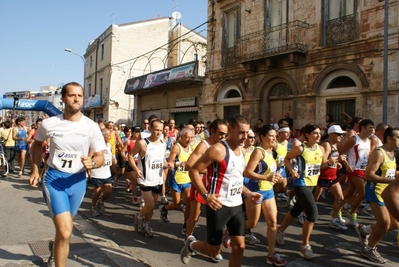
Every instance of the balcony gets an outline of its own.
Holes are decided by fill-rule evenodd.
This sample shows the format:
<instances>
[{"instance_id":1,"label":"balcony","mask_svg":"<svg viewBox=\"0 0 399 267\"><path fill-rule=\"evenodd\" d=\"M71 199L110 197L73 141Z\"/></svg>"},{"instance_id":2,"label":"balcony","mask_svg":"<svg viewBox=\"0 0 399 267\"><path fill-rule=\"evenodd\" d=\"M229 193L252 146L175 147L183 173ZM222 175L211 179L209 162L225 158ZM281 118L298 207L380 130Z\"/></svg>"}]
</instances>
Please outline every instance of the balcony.
<instances>
[{"instance_id":1,"label":"balcony","mask_svg":"<svg viewBox=\"0 0 399 267\"><path fill-rule=\"evenodd\" d=\"M265 58L273 57L279 55L293 53L307 53L308 49L306 31L309 26L307 23L300 21L293 21L286 24L279 25L265 30L252 33L238 38L235 47L235 63L245 62Z\"/></svg>"},{"instance_id":2,"label":"balcony","mask_svg":"<svg viewBox=\"0 0 399 267\"><path fill-rule=\"evenodd\" d=\"M355 40L355 35L356 31L355 26L356 23L354 14L346 16L327 21L326 24L326 46L332 46L343 43L349 42Z\"/></svg>"}]
</instances>

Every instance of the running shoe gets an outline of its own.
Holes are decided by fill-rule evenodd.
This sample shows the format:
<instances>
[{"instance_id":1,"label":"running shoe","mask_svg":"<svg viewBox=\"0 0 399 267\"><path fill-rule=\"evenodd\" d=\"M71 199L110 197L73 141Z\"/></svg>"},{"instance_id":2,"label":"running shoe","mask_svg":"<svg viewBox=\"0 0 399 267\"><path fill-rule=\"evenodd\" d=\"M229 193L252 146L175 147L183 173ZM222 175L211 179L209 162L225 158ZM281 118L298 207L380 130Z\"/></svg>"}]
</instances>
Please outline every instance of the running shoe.
<instances>
[{"instance_id":1,"label":"running shoe","mask_svg":"<svg viewBox=\"0 0 399 267\"><path fill-rule=\"evenodd\" d=\"M226 248L230 248L231 239L230 238L229 233L227 228L225 228L223 235L223 237L222 242L224 247Z\"/></svg>"},{"instance_id":2,"label":"running shoe","mask_svg":"<svg viewBox=\"0 0 399 267\"><path fill-rule=\"evenodd\" d=\"M140 202L139 203L139 198L137 196L133 196L132 201L132 202L134 205L138 205Z\"/></svg>"},{"instance_id":3,"label":"running shoe","mask_svg":"<svg viewBox=\"0 0 399 267\"><path fill-rule=\"evenodd\" d=\"M164 205L161 205L159 208L160 213L160 217L162 221L168 223L166 222L170 222L167 217L168 215L168 211L166 210Z\"/></svg>"},{"instance_id":4,"label":"running shoe","mask_svg":"<svg viewBox=\"0 0 399 267\"><path fill-rule=\"evenodd\" d=\"M143 228L143 234L148 238L152 238L153 236L152 230L153 230L150 226L149 228L149 223L145 223L144 227Z\"/></svg>"},{"instance_id":5,"label":"running shoe","mask_svg":"<svg viewBox=\"0 0 399 267\"><path fill-rule=\"evenodd\" d=\"M359 207L364 208L367 204L366 200L363 200L361 204L360 203Z\"/></svg>"},{"instance_id":6,"label":"running shoe","mask_svg":"<svg viewBox=\"0 0 399 267\"><path fill-rule=\"evenodd\" d=\"M102 214L105 213L105 206L103 201L101 200L103 199L99 199L97 202L97 206L96 204L97 209L101 215Z\"/></svg>"},{"instance_id":7,"label":"running shoe","mask_svg":"<svg viewBox=\"0 0 399 267\"><path fill-rule=\"evenodd\" d=\"M331 228L333 228L339 230L346 230L349 228L344 225L343 225L339 219L340 218L334 218L330 221L329 226Z\"/></svg>"},{"instance_id":8,"label":"running shoe","mask_svg":"<svg viewBox=\"0 0 399 267\"><path fill-rule=\"evenodd\" d=\"M348 218L351 225L356 226L358 224L357 217L357 213L351 213L350 210L347 210L345 216L346 214L347 219Z\"/></svg>"},{"instance_id":9,"label":"running shoe","mask_svg":"<svg viewBox=\"0 0 399 267\"><path fill-rule=\"evenodd\" d=\"M285 244L284 237L284 233L283 233L278 230L277 231L276 236L276 240L279 245L283 245Z\"/></svg>"},{"instance_id":10,"label":"running shoe","mask_svg":"<svg viewBox=\"0 0 399 267\"><path fill-rule=\"evenodd\" d=\"M22 175L22 171L19 171L18 176L21 177Z\"/></svg>"},{"instance_id":11,"label":"running shoe","mask_svg":"<svg viewBox=\"0 0 399 267\"><path fill-rule=\"evenodd\" d=\"M113 181L113 188L116 188L118 185L118 181L119 180L115 179Z\"/></svg>"},{"instance_id":12,"label":"running shoe","mask_svg":"<svg viewBox=\"0 0 399 267\"><path fill-rule=\"evenodd\" d=\"M282 259L280 255L276 253L272 254L274 255L267 255L267 264L278 266L285 266L287 263L287 261L283 259Z\"/></svg>"},{"instance_id":13,"label":"running shoe","mask_svg":"<svg viewBox=\"0 0 399 267\"><path fill-rule=\"evenodd\" d=\"M54 256L54 241L51 240L49 243L49 249L50 255L47 261L47 266L50 267L55 267Z\"/></svg>"},{"instance_id":14,"label":"running shoe","mask_svg":"<svg viewBox=\"0 0 399 267\"><path fill-rule=\"evenodd\" d=\"M302 212L298 217L298 222L302 225L303 225L306 219L306 216L304 212Z\"/></svg>"},{"instance_id":15,"label":"running shoe","mask_svg":"<svg viewBox=\"0 0 399 267\"><path fill-rule=\"evenodd\" d=\"M313 259L315 257L312 250L310 245L302 245L301 243L300 247L300 251L303 257L307 259Z\"/></svg>"},{"instance_id":16,"label":"running shoe","mask_svg":"<svg viewBox=\"0 0 399 267\"><path fill-rule=\"evenodd\" d=\"M161 203L164 204L168 204L169 202L167 198L165 197L167 196L162 196L161 199Z\"/></svg>"},{"instance_id":17,"label":"running shoe","mask_svg":"<svg viewBox=\"0 0 399 267\"><path fill-rule=\"evenodd\" d=\"M213 261L217 263L221 262L222 260L223 262L223 256L220 254L219 254L216 256L211 258L212 260Z\"/></svg>"},{"instance_id":18,"label":"running shoe","mask_svg":"<svg viewBox=\"0 0 399 267\"><path fill-rule=\"evenodd\" d=\"M285 206L287 208L292 209L295 203L295 198L290 199L289 197L286 201Z\"/></svg>"},{"instance_id":19,"label":"running shoe","mask_svg":"<svg viewBox=\"0 0 399 267\"><path fill-rule=\"evenodd\" d=\"M381 263L385 263L388 261L382 257L377 250L377 248L367 249L369 248L364 247L361 251L361 255L373 262Z\"/></svg>"},{"instance_id":20,"label":"running shoe","mask_svg":"<svg viewBox=\"0 0 399 267\"><path fill-rule=\"evenodd\" d=\"M366 233L363 229L364 225L363 224L359 224L355 226L355 230L358 236L359 241L362 246L362 247L366 247L368 244L368 239L370 235Z\"/></svg>"},{"instance_id":21,"label":"running shoe","mask_svg":"<svg viewBox=\"0 0 399 267\"><path fill-rule=\"evenodd\" d=\"M340 210L338 213L338 219L339 219L341 223L345 225L346 221L342 216L342 212ZM330 216L332 216L333 212L332 210L330 213Z\"/></svg>"},{"instance_id":22,"label":"running shoe","mask_svg":"<svg viewBox=\"0 0 399 267\"><path fill-rule=\"evenodd\" d=\"M91 211L91 215L94 217L98 217L100 214L98 210L97 206L93 206L95 207L92 207L90 211Z\"/></svg>"},{"instance_id":23,"label":"running shoe","mask_svg":"<svg viewBox=\"0 0 399 267\"><path fill-rule=\"evenodd\" d=\"M245 241L252 245L254 245L260 243L260 240L251 232L247 234L246 233L245 240Z\"/></svg>"},{"instance_id":24,"label":"running shoe","mask_svg":"<svg viewBox=\"0 0 399 267\"><path fill-rule=\"evenodd\" d=\"M186 264L190 261L191 257L191 253L194 251L191 249L190 248L190 244L195 241L196 241L196 238L194 236L190 235L191 236L188 236L181 251L180 255L181 261L185 264Z\"/></svg>"},{"instance_id":25,"label":"running shoe","mask_svg":"<svg viewBox=\"0 0 399 267\"><path fill-rule=\"evenodd\" d=\"M277 194L277 200L285 201L290 198L288 196L286 193L285 193L281 193Z\"/></svg>"},{"instance_id":26,"label":"running shoe","mask_svg":"<svg viewBox=\"0 0 399 267\"><path fill-rule=\"evenodd\" d=\"M375 218L371 208L369 204L367 204L362 210L363 212L373 218Z\"/></svg>"},{"instance_id":27,"label":"running shoe","mask_svg":"<svg viewBox=\"0 0 399 267\"><path fill-rule=\"evenodd\" d=\"M134 226L136 232L140 233L144 232L143 231L144 218L140 218L139 215L139 213L136 213L135 217Z\"/></svg>"}]
</instances>

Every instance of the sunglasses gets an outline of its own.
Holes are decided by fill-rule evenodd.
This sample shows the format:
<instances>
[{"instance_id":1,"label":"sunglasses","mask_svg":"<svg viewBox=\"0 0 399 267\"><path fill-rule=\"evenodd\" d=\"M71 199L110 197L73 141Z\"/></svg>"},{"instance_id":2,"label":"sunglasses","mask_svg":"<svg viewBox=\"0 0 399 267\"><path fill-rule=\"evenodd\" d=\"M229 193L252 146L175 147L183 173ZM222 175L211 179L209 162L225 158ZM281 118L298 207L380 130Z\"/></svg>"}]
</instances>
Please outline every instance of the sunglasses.
<instances>
[{"instance_id":1,"label":"sunglasses","mask_svg":"<svg viewBox=\"0 0 399 267\"><path fill-rule=\"evenodd\" d=\"M251 137L253 136L249 137L247 138L249 139L255 139L255 137Z\"/></svg>"},{"instance_id":2,"label":"sunglasses","mask_svg":"<svg viewBox=\"0 0 399 267\"><path fill-rule=\"evenodd\" d=\"M150 124L148 122L144 122L143 124Z\"/></svg>"}]
</instances>

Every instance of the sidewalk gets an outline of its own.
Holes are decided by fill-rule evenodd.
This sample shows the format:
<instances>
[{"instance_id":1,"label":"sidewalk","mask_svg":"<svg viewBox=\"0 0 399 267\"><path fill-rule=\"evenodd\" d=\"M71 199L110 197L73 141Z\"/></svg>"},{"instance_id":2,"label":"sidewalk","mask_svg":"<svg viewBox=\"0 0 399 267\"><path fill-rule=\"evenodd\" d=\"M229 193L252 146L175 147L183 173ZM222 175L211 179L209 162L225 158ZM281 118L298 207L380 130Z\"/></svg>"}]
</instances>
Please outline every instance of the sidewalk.
<instances>
[{"instance_id":1,"label":"sidewalk","mask_svg":"<svg viewBox=\"0 0 399 267\"><path fill-rule=\"evenodd\" d=\"M4 178L0 178L0 254L0 266L6 267L23 266L45 266L49 255L48 242L54 238L54 227L47 208L44 202L42 195L41 188L36 189L29 186L28 181L28 176L18 177L16 173ZM84 266L150 266L137 260L130 254L124 250L117 244L109 239L89 222L77 214L75 217L73 235L70 245L70 252L67 265L71 267Z\"/></svg>"}]
</instances>

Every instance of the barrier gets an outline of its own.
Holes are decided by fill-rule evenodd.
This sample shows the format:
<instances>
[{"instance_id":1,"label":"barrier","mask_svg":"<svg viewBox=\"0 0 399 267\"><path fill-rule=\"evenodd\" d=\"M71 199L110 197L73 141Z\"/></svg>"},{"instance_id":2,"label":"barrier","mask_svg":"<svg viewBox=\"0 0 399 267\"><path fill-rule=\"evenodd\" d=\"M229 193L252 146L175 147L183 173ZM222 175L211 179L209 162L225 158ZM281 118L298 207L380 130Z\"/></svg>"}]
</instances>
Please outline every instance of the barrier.
<instances>
[{"instance_id":1,"label":"barrier","mask_svg":"<svg viewBox=\"0 0 399 267\"><path fill-rule=\"evenodd\" d=\"M21 99L16 101L15 110L37 111L42 111L49 115L50 116L54 116L62 113L59 109L55 107L52 103L46 100L31 100ZM14 99L12 98L2 98L4 99L0 99L0 110L3 109L14 109Z\"/></svg>"}]
</instances>

